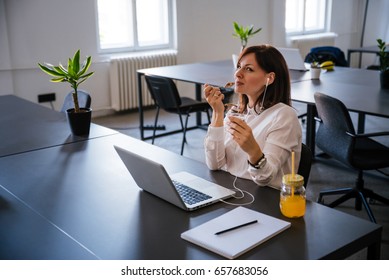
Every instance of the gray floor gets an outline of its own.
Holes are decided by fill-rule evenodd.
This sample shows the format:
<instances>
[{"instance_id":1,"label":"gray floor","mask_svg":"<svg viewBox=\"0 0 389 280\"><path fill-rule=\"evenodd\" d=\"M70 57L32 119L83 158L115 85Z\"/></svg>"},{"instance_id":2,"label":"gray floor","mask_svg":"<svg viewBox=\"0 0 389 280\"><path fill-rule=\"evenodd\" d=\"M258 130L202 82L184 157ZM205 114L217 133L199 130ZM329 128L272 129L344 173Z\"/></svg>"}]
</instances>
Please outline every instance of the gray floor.
<instances>
[{"instance_id":1,"label":"gray floor","mask_svg":"<svg viewBox=\"0 0 389 280\"><path fill-rule=\"evenodd\" d=\"M316 156L311 171L307 189L307 198L311 200L316 201L318 194L321 190L353 186L356 178L356 173L332 159L320 156ZM119 131L125 134L139 139L140 137L138 112L130 112L95 118L94 117L93 122ZM377 202L370 205L378 223L383 226L381 254L382 259L389 260L389 206ZM204 162L204 157L203 142L206 131L202 129L195 129L187 132L187 143L184 150L184 156ZM365 187L373 190L379 194L389 198L389 177L382 174L376 171L370 171L365 173ZM157 138L153 144L180 154L182 135L180 133L169 136ZM389 131L389 119L374 117L367 117L366 122L366 132L381 131ZM179 128L178 115L161 113L160 120L160 124L165 125L167 131ZM337 207L338 210L366 219L368 218L364 210L358 211L354 209L352 200L351 200ZM145 125L152 125L155 117L155 110L147 110L145 113ZM351 258L359 259L366 257L366 252L361 252ZM377 140L389 146L389 136ZM194 124L195 120L195 116L190 116L190 123ZM146 131L145 136L152 135L152 131ZM332 200L332 198L327 198L326 201ZM351 116L356 120L356 115ZM389 174L389 169L384 170Z\"/></svg>"}]
</instances>

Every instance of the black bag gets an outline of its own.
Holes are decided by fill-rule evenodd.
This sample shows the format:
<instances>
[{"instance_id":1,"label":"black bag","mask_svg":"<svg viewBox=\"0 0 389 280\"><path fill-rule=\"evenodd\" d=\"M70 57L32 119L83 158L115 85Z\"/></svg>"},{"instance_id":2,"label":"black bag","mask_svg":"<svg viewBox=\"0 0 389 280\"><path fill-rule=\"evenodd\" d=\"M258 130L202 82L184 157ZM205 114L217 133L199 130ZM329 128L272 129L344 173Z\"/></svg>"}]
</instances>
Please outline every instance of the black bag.
<instances>
[{"instance_id":1,"label":"black bag","mask_svg":"<svg viewBox=\"0 0 389 280\"><path fill-rule=\"evenodd\" d=\"M331 46L323 46L321 47L315 47L310 50L310 53L307 54L305 58L305 62L307 63L311 63L315 61L319 63L323 63L325 61L332 61L337 66L348 66L344 53L339 48Z\"/></svg>"}]
</instances>

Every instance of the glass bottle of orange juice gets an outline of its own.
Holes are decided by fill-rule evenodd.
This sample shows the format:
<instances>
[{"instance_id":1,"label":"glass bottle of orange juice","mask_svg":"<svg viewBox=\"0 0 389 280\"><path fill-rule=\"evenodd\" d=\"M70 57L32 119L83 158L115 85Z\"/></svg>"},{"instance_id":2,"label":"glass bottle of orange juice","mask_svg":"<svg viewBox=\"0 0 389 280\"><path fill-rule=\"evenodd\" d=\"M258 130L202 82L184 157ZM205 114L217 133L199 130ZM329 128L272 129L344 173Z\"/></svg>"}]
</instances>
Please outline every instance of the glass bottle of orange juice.
<instances>
[{"instance_id":1,"label":"glass bottle of orange juice","mask_svg":"<svg viewBox=\"0 0 389 280\"><path fill-rule=\"evenodd\" d=\"M283 176L281 189L280 196L280 209L282 214L287 217L292 218L296 218L304 216L305 212L306 204L306 194L304 184L304 179L302 175L296 174L287 174Z\"/></svg>"}]
</instances>

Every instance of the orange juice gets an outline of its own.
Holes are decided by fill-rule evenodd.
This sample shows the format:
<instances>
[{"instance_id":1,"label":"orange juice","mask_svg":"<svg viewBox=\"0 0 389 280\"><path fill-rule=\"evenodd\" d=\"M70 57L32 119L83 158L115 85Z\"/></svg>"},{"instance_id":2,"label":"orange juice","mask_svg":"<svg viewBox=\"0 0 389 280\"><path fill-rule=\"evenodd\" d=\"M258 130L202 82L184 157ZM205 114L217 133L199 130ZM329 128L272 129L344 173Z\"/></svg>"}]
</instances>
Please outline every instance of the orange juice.
<instances>
[{"instance_id":1,"label":"orange juice","mask_svg":"<svg viewBox=\"0 0 389 280\"><path fill-rule=\"evenodd\" d=\"M294 218L303 216L305 213L306 204L306 200L304 196L299 195L289 196L285 196L281 195L280 200L280 205L281 213L285 216L290 218Z\"/></svg>"},{"instance_id":2,"label":"orange juice","mask_svg":"<svg viewBox=\"0 0 389 280\"><path fill-rule=\"evenodd\" d=\"M287 217L292 218L302 217L305 213L306 203L306 197L304 183L304 179L301 175L295 174L287 174L283 176L281 189L280 196L280 209L282 214Z\"/></svg>"}]
</instances>

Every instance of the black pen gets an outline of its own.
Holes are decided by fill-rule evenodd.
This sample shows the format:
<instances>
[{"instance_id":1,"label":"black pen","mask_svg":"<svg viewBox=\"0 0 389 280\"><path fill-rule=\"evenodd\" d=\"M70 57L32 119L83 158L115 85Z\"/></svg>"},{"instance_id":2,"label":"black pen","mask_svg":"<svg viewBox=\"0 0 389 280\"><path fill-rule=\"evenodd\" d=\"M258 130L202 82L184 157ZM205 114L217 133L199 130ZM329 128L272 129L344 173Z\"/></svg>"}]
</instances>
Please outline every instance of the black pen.
<instances>
[{"instance_id":1,"label":"black pen","mask_svg":"<svg viewBox=\"0 0 389 280\"><path fill-rule=\"evenodd\" d=\"M235 226L231 228L226 229L215 233L215 235L217 235L227 232L243 227L249 225L259 222L256 220L254 220L240 225Z\"/></svg>"}]
</instances>

